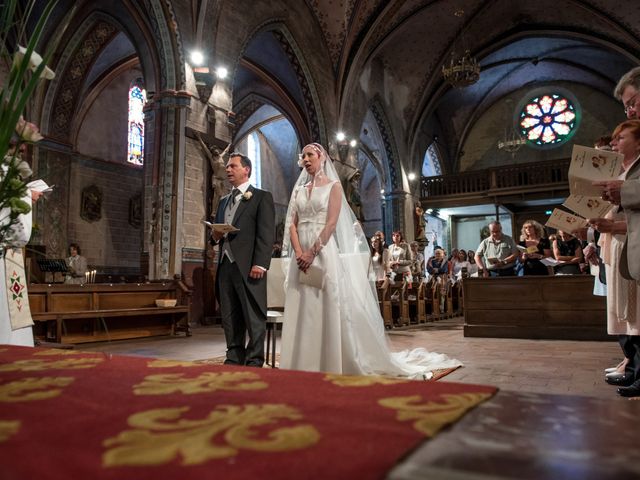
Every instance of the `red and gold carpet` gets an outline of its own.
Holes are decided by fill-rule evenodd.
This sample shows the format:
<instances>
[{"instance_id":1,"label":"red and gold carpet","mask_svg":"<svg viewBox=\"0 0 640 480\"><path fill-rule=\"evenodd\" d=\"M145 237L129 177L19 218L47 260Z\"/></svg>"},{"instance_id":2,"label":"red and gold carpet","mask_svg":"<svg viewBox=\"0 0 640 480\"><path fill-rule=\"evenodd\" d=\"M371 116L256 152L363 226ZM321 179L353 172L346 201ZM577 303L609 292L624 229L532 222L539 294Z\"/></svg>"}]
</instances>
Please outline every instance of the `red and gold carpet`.
<instances>
[{"instance_id":1,"label":"red and gold carpet","mask_svg":"<svg viewBox=\"0 0 640 480\"><path fill-rule=\"evenodd\" d=\"M241 368L74 351L0 346L0 461L2 478L19 479L199 479L208 478L244 479L265 476L270 478L313 479L380 478L405 454L496 392L494 387L435 382L398 380L379 377L355 377L265 369Z\"/></svg>"}]
</instances>

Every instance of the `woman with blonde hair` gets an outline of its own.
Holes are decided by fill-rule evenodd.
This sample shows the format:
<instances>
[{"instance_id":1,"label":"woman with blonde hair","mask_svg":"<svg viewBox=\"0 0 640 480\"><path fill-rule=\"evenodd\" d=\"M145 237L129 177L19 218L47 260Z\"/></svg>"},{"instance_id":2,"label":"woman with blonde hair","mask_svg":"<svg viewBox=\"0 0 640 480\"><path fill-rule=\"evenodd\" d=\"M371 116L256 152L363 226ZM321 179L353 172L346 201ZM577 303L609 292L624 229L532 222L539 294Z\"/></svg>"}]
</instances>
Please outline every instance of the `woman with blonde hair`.
<instances>
[{"instance_id":1,"label":"woman with blonde hair","mask_svg":"<svg viewBox=\"0 0 640 480\"><path fill-rule=\"evenodd\" d=\"M538 222L534 220L526 220L521 230L520 242L518 244L521 250L520 261L523 266L523 273L525 276L530 275L549 275L549 271L548 267L541 263L540 259L552 256L551 246L549 241L545 236L544 227Z\"/></svg>"}]
</instances>

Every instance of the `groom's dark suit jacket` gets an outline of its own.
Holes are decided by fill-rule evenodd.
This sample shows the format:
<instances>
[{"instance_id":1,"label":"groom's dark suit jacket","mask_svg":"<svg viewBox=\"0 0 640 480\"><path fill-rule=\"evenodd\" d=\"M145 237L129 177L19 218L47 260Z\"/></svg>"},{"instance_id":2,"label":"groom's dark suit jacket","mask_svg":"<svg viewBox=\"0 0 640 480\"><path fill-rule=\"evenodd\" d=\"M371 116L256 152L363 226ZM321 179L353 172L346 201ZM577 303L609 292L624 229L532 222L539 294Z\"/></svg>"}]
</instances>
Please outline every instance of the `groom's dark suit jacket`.
<instances>
[{"instance_id":1,"label":"groom's dark suit jacket","mask_svg":"<svg viewBox=\"0 0 640 480\"><path fill-rule=\"evenodd\" d=\"M275 211L271 193L251 186L246 190L252 194L251 198L247 200L241 197L231 224L240 230L235 233L229 233L226 238L222 238L219 243L220 247L218 262L222 260L223 246L227 241L238 267L243 277L247 291L266 316L267 309L266 288L266 275L259 279L249 279L249 273L253 264L269 269L275 234ZM225 223L225 212L228 202L232 199L230 194L222 198L219 203L214 223ZM225 280L216 275L216 295L218 299L218 283Z\"/></svg>"}]
</instances>

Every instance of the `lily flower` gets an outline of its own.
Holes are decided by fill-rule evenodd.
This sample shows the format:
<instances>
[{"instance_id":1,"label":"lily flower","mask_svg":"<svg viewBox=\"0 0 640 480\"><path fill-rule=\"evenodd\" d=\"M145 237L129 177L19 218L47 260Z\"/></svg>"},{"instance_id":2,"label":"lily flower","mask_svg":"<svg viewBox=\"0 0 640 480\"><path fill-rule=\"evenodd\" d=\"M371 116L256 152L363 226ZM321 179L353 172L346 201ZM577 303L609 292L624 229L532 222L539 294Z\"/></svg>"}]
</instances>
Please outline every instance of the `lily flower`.
<instances>
[{"instance_id":1,"label":"lily flower","mask_svg":"<svg viewBox=\"0 0 640 480\"><path fill-rule=\"evenodd\" d=\"M33 51L29 60L28 68L33 72L36 70L43 60L41 56L37 52ZM27 48L18 45L18 51L14 54L13 65L14 68L18 68L24 58L26 54ZM45 67L41 74L41 78L44 78L48 80L52 80L55 76L55 72L49 68L45 66Z\"/></svg>"},{"instance_id":2,"label":"lily flower","mask_svg":"<svg viewBox=\"0 0 640 480\"><path fill-rule=\"evenodd\" d=\"M39 141L45 138L40 134L39 129L35 124L25 121L21 115L15 129L19 136L25 141L34 143Z\"/></svg>"}]
</instances>

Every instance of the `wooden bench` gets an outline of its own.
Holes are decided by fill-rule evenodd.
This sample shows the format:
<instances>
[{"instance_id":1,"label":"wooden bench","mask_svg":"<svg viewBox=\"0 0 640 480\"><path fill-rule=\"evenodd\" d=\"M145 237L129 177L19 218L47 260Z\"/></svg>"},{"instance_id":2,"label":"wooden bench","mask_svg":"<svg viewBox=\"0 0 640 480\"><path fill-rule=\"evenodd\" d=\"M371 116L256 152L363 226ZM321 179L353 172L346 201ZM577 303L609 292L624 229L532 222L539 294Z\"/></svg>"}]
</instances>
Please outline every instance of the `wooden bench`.
<instances>
[{"instance_id":1,"label":"wooden bench","mask_svg":"<svg viewBox=\"0 0 640 480\"><path fill-rule=\"evenodd\" d=\"M592 295L594 277L587 275L564 275L562 276L537 276L482 278L466 278L462 283L465 321L464 330L465 337L484 337L569 340L611 340L607 332L606 298Z\"/></svg>"},{"instance_id":2,"label":"wooden bench","mask_svg":"<svg viewBox=\"0 0 640 480\"><path fill-rule=\"evenodd\" d=\"M163 282L140 284L97 284L75 285L53 284L30 284L29 289L29 299L34 323L34 333L37 339L41 341L72 344L77 343L142 337L160 335L174 335L180 331L190 336L190 291L181 281L167 281ZM173 307L157 307L155 301L159 299L175 299L178 303Z\"/></svg>"}]
</instances>

